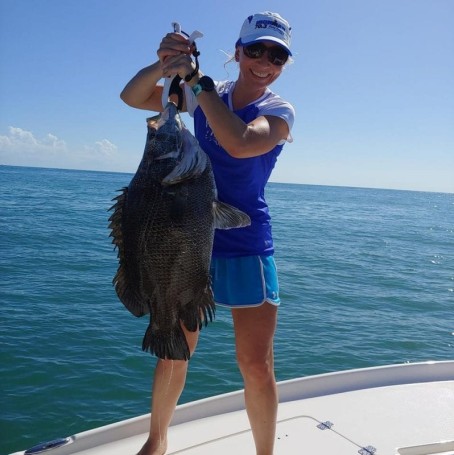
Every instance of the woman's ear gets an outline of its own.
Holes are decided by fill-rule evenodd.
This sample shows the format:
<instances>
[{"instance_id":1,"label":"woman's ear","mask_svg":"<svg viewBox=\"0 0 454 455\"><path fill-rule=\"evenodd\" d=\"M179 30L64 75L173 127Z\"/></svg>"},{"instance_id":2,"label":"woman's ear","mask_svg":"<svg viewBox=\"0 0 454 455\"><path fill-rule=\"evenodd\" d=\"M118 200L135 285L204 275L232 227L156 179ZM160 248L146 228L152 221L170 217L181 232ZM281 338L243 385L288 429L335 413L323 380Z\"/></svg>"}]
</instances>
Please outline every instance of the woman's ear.
<instances>
[{"instance_id":1,"label":"woman's ear","mask_svg":"<svg viewBox=\"0 0 454 455\"><path fill-rule=\"evenodd\" d=\"M239 62L239 48L237 47L235 51L235 61L238 62Z\"/></svg>"}]
</instances>

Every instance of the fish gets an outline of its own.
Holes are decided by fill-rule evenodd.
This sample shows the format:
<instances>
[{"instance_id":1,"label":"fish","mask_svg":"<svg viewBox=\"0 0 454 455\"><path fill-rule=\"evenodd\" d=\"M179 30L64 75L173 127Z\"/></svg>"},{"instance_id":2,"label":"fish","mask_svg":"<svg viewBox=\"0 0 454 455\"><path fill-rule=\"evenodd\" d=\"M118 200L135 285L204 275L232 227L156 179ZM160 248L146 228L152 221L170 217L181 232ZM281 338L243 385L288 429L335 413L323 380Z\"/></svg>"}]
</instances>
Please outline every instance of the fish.
<instances>
[{"instance_id":1,"label":"fish","mask_svg":"<svg viewBox=\"0 0 454 455\"><path fill-rule=\"evenodd\" d=\"M209 157L201 148L197 140L186 127L175 104L170 101L159 115L147 119L147 136L144 152L136 172L128 186L121 189L119 195L113 199L112 214L109 218L112 241L117 252L118 268L112 282L119 299L133 316L140 317L150 314L150 322L143 338L142 349L163 359L186 360L190 359L190 351L181 324L193 332L201 329L215 318L215 306L209 273L215 229L246 228L250 223L249 215L236 208L217 199L216 185Z\"/></svg>"}]
</instances>

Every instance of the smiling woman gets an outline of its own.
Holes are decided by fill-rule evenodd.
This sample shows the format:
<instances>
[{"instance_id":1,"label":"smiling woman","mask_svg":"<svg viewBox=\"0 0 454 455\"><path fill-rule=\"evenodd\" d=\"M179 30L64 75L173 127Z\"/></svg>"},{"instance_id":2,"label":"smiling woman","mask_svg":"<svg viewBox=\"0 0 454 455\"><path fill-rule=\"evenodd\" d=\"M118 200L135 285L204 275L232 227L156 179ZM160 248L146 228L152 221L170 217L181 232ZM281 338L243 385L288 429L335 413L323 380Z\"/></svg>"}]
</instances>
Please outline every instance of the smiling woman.
<instances>
[{"instance_id":1,"label":"smiling woman","mask_svg":"<svg viewBox=\"0 0 454 455\"><path fill-rule=\"evenodd\" d=\"M264 12L248 16L242 26L235 48L235 59L239 65L239 75L236 81L215 82L200 69L198 59L194 63L191 56L199 56L196 47L183 33L169 33L162 40L157 52L159 60L140 71L124 88L121 98L132 107L160 111L167 102L168 92L158 82L162 77L173 78L169 91L178 95L178 105L181 110L189 112L194 118L194 131L200 145L211 161L219 200L238 208L250 216L251 226L223 231L216 230L211 261L211 278L215 303L231 309L235 333L238 365L244 380L246 405L257 453L267 455L273 452L276 427L277 395L274 367L273 341L277 322L277 307L280 303L279 291L269 210L264 197L264 189L286 141L293 140L290 133L294 120L294 110L292 105L270 90L268 86L279 77L290 55L291 25L277 13ZM189 362L160 358L156 368L153 388L152 413L149 437L139 455L162 455L167 449L167 431L176 405L184 386ZM198 339L198 332L185 335L194 350Z\"/></svg>"}]
</instances>

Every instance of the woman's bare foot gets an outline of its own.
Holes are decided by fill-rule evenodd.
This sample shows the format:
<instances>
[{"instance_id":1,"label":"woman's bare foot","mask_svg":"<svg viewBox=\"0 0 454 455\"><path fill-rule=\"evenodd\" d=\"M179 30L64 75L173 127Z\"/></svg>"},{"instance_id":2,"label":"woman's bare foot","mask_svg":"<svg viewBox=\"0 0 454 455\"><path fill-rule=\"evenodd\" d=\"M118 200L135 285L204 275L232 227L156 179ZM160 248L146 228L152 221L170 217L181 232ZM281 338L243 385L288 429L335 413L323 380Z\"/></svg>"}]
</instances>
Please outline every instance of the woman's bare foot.
<instances>
[{"instance_id":1,"label":"woman's bare foot","mask_svg":"<svg viewBox=\"0 0 454 455\"><path fill-rule=\"evenodd\" d=\"M158 441L154 442L149 439L148 439L140 450L137 454L138 455L163 455L166 453L167 447L167 440L165 439L159 439Z\"/></svg>"}]
</instances>

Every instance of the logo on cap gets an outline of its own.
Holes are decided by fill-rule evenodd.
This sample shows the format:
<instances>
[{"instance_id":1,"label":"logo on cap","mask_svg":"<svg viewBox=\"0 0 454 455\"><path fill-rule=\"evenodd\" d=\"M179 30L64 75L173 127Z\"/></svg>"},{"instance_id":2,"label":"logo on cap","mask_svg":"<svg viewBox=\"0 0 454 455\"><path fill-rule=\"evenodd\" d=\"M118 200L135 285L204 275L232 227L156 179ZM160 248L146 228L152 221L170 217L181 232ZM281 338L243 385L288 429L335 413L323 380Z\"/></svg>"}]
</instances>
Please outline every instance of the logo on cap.
<instances>
[{"instance_id":1,"label":"logo on cap","mask_svg":"<svg viewBox=\"0 0 454 455\"><path fill-rule=\"evenodd\" d=\"M286 31L286 27L281 24L279 24L277 20L272 21L270 20L257 20L256 25L255 23L255 28L262 29L269 27L272 28L277 31L283 35L285 35Z\"/></svg>"}]
</instances>

